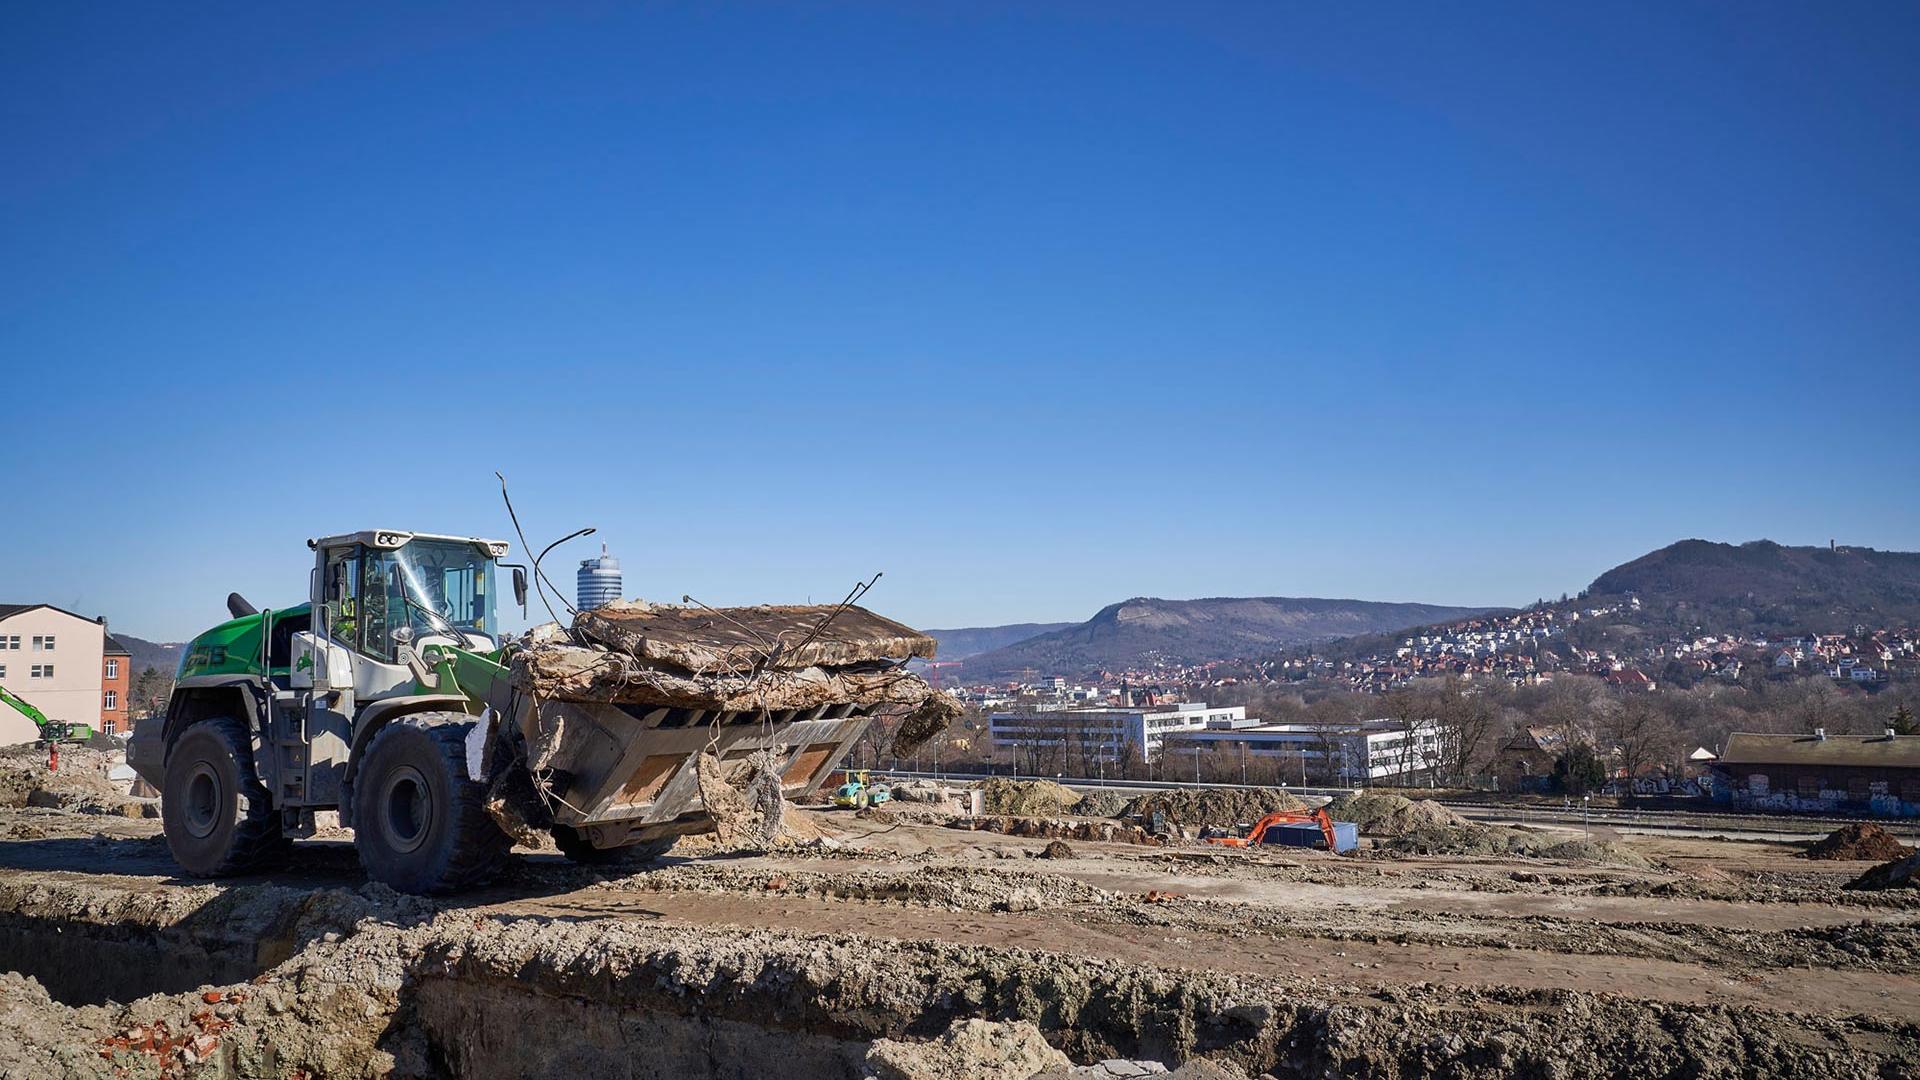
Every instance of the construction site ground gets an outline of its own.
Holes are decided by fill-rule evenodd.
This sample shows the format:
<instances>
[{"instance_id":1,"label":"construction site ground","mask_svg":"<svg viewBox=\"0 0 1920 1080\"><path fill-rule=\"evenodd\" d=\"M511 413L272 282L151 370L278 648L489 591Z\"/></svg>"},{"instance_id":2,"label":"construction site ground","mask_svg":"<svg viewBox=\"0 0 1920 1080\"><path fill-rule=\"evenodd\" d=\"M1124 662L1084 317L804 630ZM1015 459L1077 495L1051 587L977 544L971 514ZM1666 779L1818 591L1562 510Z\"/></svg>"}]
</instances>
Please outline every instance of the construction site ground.
<instances>
[{"instance_id":1,"label":"construction site ground","mask_svg":"<svg viewBox=\"0 0 1920 1080\"><path fill-rule=\"evenodd\" d=\"M1366 845L1353 857L1294 848L1220 849L1192 840L1161 846L1074 840L1048 848L1049 840L951 828L929 810L809 812L825 839L770 853L709 851L695 838L653 865L584 868L550 851L524 851L504 881L464 896L423 901L367 884L345 831L301 842L287 871L209 884L179 877L154 819L38 807L0 808L0 950L12 975L0 976L0 1075L895 1076L877 1046L935 1040L964 1020L1027 1021L1080 1067L1108 1060L1215 1063L1229 1075L1920 1075L1920 890L1843 891L1870 863L1807 860L1803 843L1595 833L1620 861L1570 861L1499 855L1405 855Z\"/></svg>"}]
</instances>

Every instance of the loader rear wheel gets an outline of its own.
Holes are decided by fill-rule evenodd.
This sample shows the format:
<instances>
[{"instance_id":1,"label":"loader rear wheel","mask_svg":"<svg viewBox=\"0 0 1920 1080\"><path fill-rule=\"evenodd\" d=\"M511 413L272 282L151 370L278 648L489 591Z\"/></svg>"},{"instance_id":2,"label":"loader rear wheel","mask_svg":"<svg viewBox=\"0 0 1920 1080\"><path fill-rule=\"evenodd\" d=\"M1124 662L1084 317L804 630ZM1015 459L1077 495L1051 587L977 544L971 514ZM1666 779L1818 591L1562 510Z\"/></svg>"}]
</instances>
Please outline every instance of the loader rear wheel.
<instances>
[{"instance_id":1,"label":"loader rear wheel","mask_svg":"<svg viewBox=\"0 0 1920 1080\"><path fill-rule=\"evenodd\" d=\"M677 837L671 836L641 841L635 844L614 848L596 848L580 830L564 825L555 825L550 832L556 845L569 860L584 865L604 865L649 862L667 853L675 844Z\"/></svg>"},{"instance_id":2,"label":"loader rear wheel","mask_svg":"<svg viewBox=\"0 0 1920 1080\"><path fill-rule=\"evenodd\" d=\"M468 778L464 743L474 721L460 713L426 713L396 719L373 735L356 770L351 793L356 850L368 876L400 891L417 894L443 893L470 887L492 876L502 866L512 842L485 810L486 785Z\"/></svg>"},{"instance_id":3,"label":"loader rear wheel","mask_svg":"<svg viewBox=\"0 0 1920 1080\"><path fill-rule=\"evenodd\" d=\"M218 878L261 868L286 856L291 842L281 834L279 815L272 809L270 795L257 776L250 731L236 719L217 717L194 723L178 737L167 753L162 792L162 814L165 839L173 858L188 875Z\"/></svg>"}]
</instances>

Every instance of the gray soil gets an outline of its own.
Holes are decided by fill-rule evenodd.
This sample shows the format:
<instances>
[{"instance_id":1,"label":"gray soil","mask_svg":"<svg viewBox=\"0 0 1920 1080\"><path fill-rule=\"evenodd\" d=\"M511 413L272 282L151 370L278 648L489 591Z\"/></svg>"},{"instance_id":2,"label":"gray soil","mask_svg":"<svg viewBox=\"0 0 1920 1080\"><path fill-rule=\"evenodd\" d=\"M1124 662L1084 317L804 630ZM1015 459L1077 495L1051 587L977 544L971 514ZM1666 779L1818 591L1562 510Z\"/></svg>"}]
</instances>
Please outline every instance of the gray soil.
<instances>
[{"instance_id":1,"label":"gray soil","mask_svg":"<svg viewBox=\"0 0 1920 1080\"><path fill-rule=\"evenodd\" d=\"M346 843L305 843L284 875L208 884L179 879L151 821L27 806L0 815L0 1076L441 1077L1107 1077L1166 1067L1187 1076L1905 1076L1920 1053L1920 890L1845 891L1865 865L1809 863L1792 845L1599 839L1632 849L1636 865L1506 852L1342 858L1315 851L1229 851L1186 842L1159 848L1079 839L1048 854L1045 840L830 813L810 820L830 842L757 852L691 845L648 867L579 868L548 854L524 853L505 882L467 896L426 902L365 883Z\"/></svg>"}]
</instances>

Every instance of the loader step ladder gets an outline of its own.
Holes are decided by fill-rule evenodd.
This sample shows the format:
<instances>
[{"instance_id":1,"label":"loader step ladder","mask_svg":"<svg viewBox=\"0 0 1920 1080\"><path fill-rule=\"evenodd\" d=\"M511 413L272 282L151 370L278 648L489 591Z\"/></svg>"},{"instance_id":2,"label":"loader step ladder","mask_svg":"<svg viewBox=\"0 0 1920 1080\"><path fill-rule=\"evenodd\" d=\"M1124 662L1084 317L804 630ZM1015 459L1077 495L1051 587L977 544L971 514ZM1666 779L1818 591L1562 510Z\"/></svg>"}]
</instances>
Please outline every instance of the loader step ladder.
<instances>
[{"instance_id":1,"label":"loader step ladder","mask_svg":"<svg viewBox=\"0 0 1920 1080\"><path fill-rule=\"evenodd\" d=\"M273 749L275 785L275 804L282 807L305 804L307 787L308 752L305 730L312 695L299 691L276 691L271 698L268 739Z\"/></svg>"}]
</instances>

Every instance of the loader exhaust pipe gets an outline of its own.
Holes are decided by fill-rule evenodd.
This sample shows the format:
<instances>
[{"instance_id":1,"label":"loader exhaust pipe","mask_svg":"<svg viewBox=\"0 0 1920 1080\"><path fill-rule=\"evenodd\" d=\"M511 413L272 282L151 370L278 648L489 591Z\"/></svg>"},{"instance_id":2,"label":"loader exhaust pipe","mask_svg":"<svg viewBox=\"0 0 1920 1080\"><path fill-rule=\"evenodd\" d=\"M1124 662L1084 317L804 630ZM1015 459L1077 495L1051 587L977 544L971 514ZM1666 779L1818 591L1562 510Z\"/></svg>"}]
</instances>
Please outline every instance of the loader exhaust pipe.
<instances>
[{"instance_id":1,"label":"loader exhaust pipe","mask_svg":"<svg viewBox=\"0 0 1920 1080\"><path fill-rule=\"evenodd\" d=\"M225 603L232 618L236 619L259 614L258 609L237 592L230 592Z\"/></svg>"}]
</instances>

